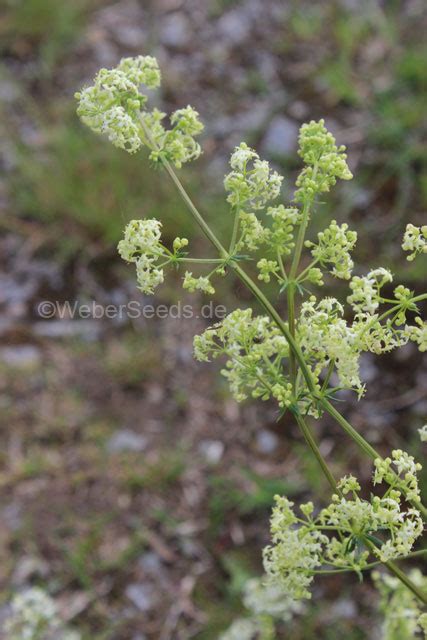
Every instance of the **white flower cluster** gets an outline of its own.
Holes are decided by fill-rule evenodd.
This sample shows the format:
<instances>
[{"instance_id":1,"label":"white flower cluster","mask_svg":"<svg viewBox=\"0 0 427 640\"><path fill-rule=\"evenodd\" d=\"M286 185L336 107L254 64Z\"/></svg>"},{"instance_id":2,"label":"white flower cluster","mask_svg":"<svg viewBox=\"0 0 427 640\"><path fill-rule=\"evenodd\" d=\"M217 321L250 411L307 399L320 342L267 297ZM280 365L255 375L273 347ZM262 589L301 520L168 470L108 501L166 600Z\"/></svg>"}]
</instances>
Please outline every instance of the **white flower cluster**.
<instances>
[{"instance_id":1,"label":"white flower cluster","mask_svg":"<svg viewBox=\"0 0 427 640\"><path fill-rule=\"evenodd\" d=\"M294 615L303 611L303 604L288 597L278 584L268 584L265 578L251 578L245 585L243 600L245 607L255 615L268 615L278 620L285 621L291 620Z\"/></svg>"},{"instance_id":2,"label":"white flower cluster","mask_svg":"<svg viewBox=\"0 0 427 640\"><path fill-rule=\"evenodd\" d=\"M196 291L200 291L211 295L215 293L215 289L211 283L208 276L204 276L194 277L191 272L186 271L184 276L183 283L183 288L187 290L192 293Z\"/></svg>"},{"instance_id":3,"label":"white flower cluster","mask_svg":"<svg viewBox=\"0 0 427 640\"><path fill-rule=\"evenodd\" d=\"M406 326L405 333L408 339L418 344L419 351L423 352L427 352L427 322L423 321L420 317L416 317L415 322L417 326Z\"/></svg>"},{"instance_id":4,"label":"white flower cluster","mask_svg":"<svg viewBox=\"0 0 427 640\"><path fill-rule=\"evenodd\" d=\"M271 230L269 240L269 245L273 251L277 251L282 255L289 255L294 247L294 227L301 223L301 214L299 210L293 207L286 207L280 205L275 207L269 207L266 213L271 218L272 222Z\"/></svg>"},{"instance_id":5,"label":"white flower cluster","mask_svg":"<svg viewBox=\"0 0 427 640\"><path fill-rule=\"evenodd\" d=\"M289 255L295 246L294 235L295 226L300 224L301 220L301 214L298 209L291 207L284 207L282 204L274 207L269 207L266 212L271 221L271 226L269 229L263 228L262 234L259 229L257 234L266 244L266 250L275 257ZM280 284L284 284L283 274L280 269L277 259L272 259L262 258L257 262L257 267L259 271L258 279L267 283L270 282L272 275Z\"/></svg>"},{"instance_id":6,"label":"white flower cluster","mask_svg":"<svg viewBox=\"0 0 427 640\"><path fill-rule=\"evenodd\" d=\"M167 160L179 168L185 163L199 157L202 148L193 138L202 132L203 126L196 111L191 106L175 111L170 118L172 129L165 129L162 122L166 115L156 109L150 111L146 110L147 96L141 92L141 85L151 90L160 86L161 76L156 59L150 56L139 56L132 58L123 58L115 69L101 69L95 77L93 85L75 94L78 101L77 113L85 124L97 133L105 134L114 145L134 154L145 144L151 151L150 158L156 162Z\"/></svg>"},{"instance_id":7,"label":"white flower cluster","mask_svg":"<svg viewBox=\"0 0 427 640\"><path fill-rule=\"evenodd\" d=\"M354 276L349 284L352 294L346 299L356 313L365 313L374 314L380 305L381 299L381 288L387 283L391 283L393 279L392 274L386 268L379 268L370 271L367 275L362 277Z\"/></svg>"},{"instance_id":8,"label":"white flower cluster","mask_svg":"<svg viewBox=\"0 0 427 640\"><path fill-rule=\"evenodd\" d=\"M413 508L405 509L401 489L406 488L410 498L419 494L416 473L420 468L409 455L401 451L393 451L392 456L397 473L390 471L390 460L375 460L374 484L383 481L390 484L382 497L371 495L370 501L360 497L360 485L354 476L346 476L337 485L338 493L333 495L331 504L319 512L317 516L313 517L314 506L311 502L300 506L302 518L297 516L290 501L284 497L276 496L271 519L272 544L264 550L264 567L270 581L284 589L288 596L298 599L310 597L309 587L318 568L324 565L359 572L367 565L371 555L383 562L408 555L416 541L423 534L423 522L419 512Z\"/></svg>"},{"instance_id":9,"label":"white flower cluster","mask_svg":"<svg viewBox=\"0 0 427 640\"><path fill-rule=\"evenodd\" d=\"M306 241L305 245L311 249L312 256L324 267L329 264L332 265L331 273L335 276L342 279L349 279L354 265L349 252L354 248L357 238L357 233L348 229L348 224L338 225L336 221L332 220L328 228L318 234L318 243L314 243L310 241Z\"/></svg>"},{"instance_id":10,"label":"white flower cluster","mask_svg":"<svg viewBox=\"0 0 427 640\"><path fill-rule=\"evenodd\" d=\"M403 239L402 248L403 250L412 252L407 258L408 261L413 261L419 253L427 253L427 225L423 225L422 227L417 227L412 224L407 224Z\"/></svg>"},{"instance_id":11,"label":"white flower cluster","mask_svg":"<svg viewBox=\"0 0 427 640\"><path fill-rule=\"evenodd\" d=\"M76 632L66 629L63 625L58 615L56 605L49 595L39 588L31 588L22 593L15 595L11 604L11 613L7 618L4 625L4 630L7 634L7 640L53 640L60 637L63 640L80 640L80 635Z\"/></svg>"},{"instance_id":12,"label":"white flower cluster","mask_svg":"<svg viewBox=\"0 0 427 640\"><path fill-rule=\"evenodd\" d=\"M249 397L267 399L272 396L277 399L279 406L285 407L292 402L292 387L282 372L281 360L289 355L289 348L286 340L273 322L267 317L253 317L251 309L242 310L238 309L194 339L194 356L201 362L223 355L227 356L226 367L221 372L228 380L232 392L237 401L241 401Z\"/></svg>"},{"instance_id":13,"label":"white flower cluster","mask_svg":"<svg viewBox=\"0 0 427 640\"><path fill-rule=\"evenodd\" d=\"M359 359L361 350L357 340L357 331L343 318L344 308L335 298L324 298L318 302L312 295L309 300L302 304L300 315L297 326L298 341L303 351L306 361L311 366L315 379L319 380L321 372L333 361L335 365L341 386L348 389L356 389L359 393L363 393L363 386L359 374Z\"/></svg>"},{"instance_id":14,"label":"white flower cluster","mask_svg":"<svg viewBox=\"0 0 427 640\"><path fill-rule=\"evenodd\" d=\"M381 630L381 640L416 640L420 638L419 632L423 632L423 636L427 638L427 615L422 612L418 599L400 580L393 576L376 571L372 573L375 586L380 594L379 608L384 617ZM412 569L407 576L420 590L427 591L427 580L418 569Z\"/></svg>"},{"instance_id":15,"label":"white flower cluster","mask_svg":"<svg viewBox=\"0 0 427 640\"><path fill-rule=\"evenodd\" d=\"M159 259L165 257L165 252L163 246L160 241L161 233L161 222L155 219L144 219L142 220L133 220L126 226L124 237L118 244L118 251L121 257L128 262L132 262L136 263L136 271L139 288L142 292L153 295L155 287L164 281L164 270L158 266Z\"/></svg>"},{"instance_id":16,"label":"white flower cluster","mask_svg":"<svg viewBox=\"0 0 427 640\"><path fill-rule=\"evenodd\" d=\"M292 508L294 504L284 497L275 496L275 505L273 509L270 525L272 544L266 547L263 552L264 568L268 577L272 584L278 584L289 597L298 600L311 597L309 588L314 578L313 571L322 564L322 554L323 548L328 542L328 538L321 531L314 526L296 526L299 521ZM306 508L308 504L301 507Z\"/></svg>"},{"instance_id":17,"label":"white flower cluster","mask_svg":"<svg viewBox=\"0 0 427 640\"><path fill-rule=\"evenodd\" d=\"M276 260L268 260L265 258L261 258L257 263L257 267L259 271L258 279L268 283L270 282L272 276L280 278L279 271L279 266Z\"/></svg>"},{"instance_id":18,"label":"white flower cluster","mask_svg":"<svg viewBox=\"0 0 427 640\"><path fill-rule=\"evenodd\" d=\"M138 151L142 144L138 125L134 121L131 116L127 113L123 107L119 106L112 106L105 114L103 120L102 127L100 132L106 134L109 140L117 147L125 150L132 154Z\"/></svg>"},{"instance_id":19,"label":"white flower cluster","mask_svg":"<svg viewBox=\"0 0 427 640\"><path fill-rule=\"evenodd\" d=\"M147 100L146 96L139 92L140 85L144 85L148 88L157 88L160 84L160 73L156 59L149 56L139 56L135 58L124 58L116 68L110 70L106 69L101 69L96 76L93 85L75 94L78 101L77 113L85 124L97 133L105 133L113 144L132 153L136 152L143 144L140 130L139 115Z\"/></svg>"},{"instance_id":20,"label":"white flower cluster","mask_svg":"<svg viewBox=\"0 0 427 640\"><path fill-rule=\"evenodd\" d=\"M315 196L323 192L328 192L338 179L349 180L353 177L347 165L344 145L337 148L334 136L325 127L323 119L302 125L299 137L299 154L307 166L303 169L298 178L296 184L298 188L294 197L297 202L304 202L312 201Z\"/></svg>"},{"instance_id":21,"label":"white flower cluster","mask_svg":"<svg viewBox=\"0 0 427 640\"><path fill-rule=\"evenodd\" d=\"M248 618L237 618L228 629L219 636L219 640L255 640L259 635L260 628L259 627L258 621L248 617Z\"/></svg>"},{"instance_id":22,"label":"white flower cluster","mask_svg":"<svg viewBox=\"0 0 427 640\"><path fill-rule=\"evenodd\" d=\"M254 213L252 212L239 211L239 217L241 236L235 247L235 251L239 251L245 248L251 251L256 251L261 245L269 240L269 231L262 224Z\"/></svg>"},{"instance_id":23,"label":"white flower cluster","mask_svg":"<svg viewBox=\"0 0 427 640\"><path fill-rule=\"evenodd\" d=\"M418 484L417 474L422 468L421 464L415 462L414 458L407 453L399 449L392 452L392 458L378 459L375 462L375 469L373 479L374 485L379 483L384 482L404 493L408 501L420 502L420 492Z\"/></svg>"},{"instance_id":24,"label":"white flower cluster","mask_svg":"<svg viewBox=\"0 0 427 640\"><path fill-rule=\"evenodd\" d=\"M261 160L255 151L242 142L234 151L230 160L232 171L225 176L224 183L225 188L228 193L227 201L233 206L244 209L263 209L268 202L277 198L280 192L283 177L276 172L271 170L268 162Z\"/></svg>"},{"instance_id":25,"label":"white flower cluster","mask_svg":"<svg viewBox=\"0 0 427 640\"><path fill-rule=\"evenodd\" d=\"M419 434L421 442L427 442L427 424L422 427L423 428L418 429Z\"/></svg>"},{"instance_id":26,"label":"white flower cluster","mask_svg":"<svg viewBox=\"0 0 427 640\"><path fill-rule=\"evenodd\" d=\"M344 318L344 306L334 298L324 298L318 301L314 295L302 303L300 313L296 323L296 338L306 362L310 367L315 385L320 393L323 373L331 367L337 372L339 388L355 390L361 398L366 388L360 376L360 357L363 352L381 354L403 345L410 339L418 341L421 349L425 348L425 325L400 329L395 328L391 319L380 322L378 314L372 313L379 306L381 285L391 280L391 275L386 269L376 269L363 278L355 277L351 280L352 295L348 298L357 314L351 323ZM228 359L223 374L228 380L234 396L239 402L250 397L274 398L282 409L298 403L301 411L306 411L317 417L320 411L316 402L310 395L302 379L293 395L291 382L286 375L284 363L289 354L286 341L273 323L266 317L252 317L251 310L236 310L220 323L208 329L194 340L196 358L207 361L211 357L225 355ZM278 277L278 265L276 261L263 258L258 261L259 279L269 282L272 276ZM210 284L206 278L198 284L195 278L187 287L209 290Z\"/></svg>"},{"instance_id":27,"label":"white flower cluster","mask_svg":"<svg viewBox=\"0 0 427 640\"><path fill-rule=\"evenodd\" d=\"M119 255L127 262L132 262L136 264L136 272L139 289L146 294L153 294L156 287L164 281L164 266L177 260L181 253L182 249L188 245L188 240L184 238L176 238L173 243L173 254L161 242L161 221L154 219L131 220L125 228L124 238L118 244Z\"/></svg>"},{"instance_id":28,"label":"white flower cluster","mask_svg":"<svg viewBox=\"0 0 427 640\"><path fill-rule=\"evenodd\" d=\"M204 130L204 126L199 119L199 114L191 106L172 112L170 119L173 126L171 129L166 129L163 124L166 114L155 108L152 112L145 111L141 113L140 118L150 135L150 139L154 146L150 154L150 159L154 162L159 163L163 160L170 161L176 168L181 168L183 164L197 159L202 152L200 144L193 138ZM150 146L150 140L147 145Z\"/></svg>"},{"instance_id":29,"label":"white flower cluster","mask_svg":"<svg viewBox=\"0 0 427 640\"><path fill-rule=\"evenodd\" d=\"M247 618L240 618L234 621L227 631L220 635L219 640L249 640L262 639L269 640L275 638L275 624L281 622L289 622L296 614L300 614L304 608L304 603L291 599L278 584L264 583L266 579L252 578L245 583L243 598L243 602L249 614Z\"/></svg>"}]
</instances>

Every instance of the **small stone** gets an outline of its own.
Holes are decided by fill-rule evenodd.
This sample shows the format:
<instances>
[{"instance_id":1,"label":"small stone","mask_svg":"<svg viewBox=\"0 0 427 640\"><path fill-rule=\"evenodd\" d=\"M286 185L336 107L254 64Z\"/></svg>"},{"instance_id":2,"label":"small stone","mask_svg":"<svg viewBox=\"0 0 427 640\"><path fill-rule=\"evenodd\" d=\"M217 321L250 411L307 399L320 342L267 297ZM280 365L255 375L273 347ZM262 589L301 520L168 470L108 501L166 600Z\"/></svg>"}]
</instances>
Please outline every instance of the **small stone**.
<instances>
[{"instance_id":1,"label":"small stone","mask_svg":"<svg viewBox=\"0 0 427 640\"><path fill-rule=\"evenodd\" d=\"M128 429L122 429L111 436L107 444L107 448L110 453L116 453L126 451L133 451L140 452L145 450L147 446L147 439L146 437Z\"/></svg>"},{"instance_id":2,"label":"small stone","mask_svg":"<svg viewBox=\"0 0 427 640\"><path fill-rule=\"evenodd\" d=\"M218 463L222 457L224 450L224 445L221 441L217 440L202 440L199 445L199 450L200 452L208 463L214 465L218 464Z\"/></svg>"},{"instance_id":3,"label":"small stone","mask_svg":"<svg viewBox=\"0 0 427 640\"><path fill-rule=\"evenodd\" d=\"M10 604L5 604L0 607L0 629L2 629L4 625L4 623L8 620L12 613L12 608Z\"/></svg>"},{"instance_id":4,"label":"small stone","mask_svg":"<svg viewBox=\"0 0 427 640\"><path fill-rule=\"evenodd\" d=\"M144 32L140 24L123 24L117 29L115 34L118 41L121 45L127 48L132 48L136 50L143 50L144 40Z\"/></svg>"},{"instance_id":5,"label":"small stone","mask_svg":"<svg viewBox=\"0 0 427 640\"><path fill-rule=\"evenodd\" d=\"M415 414L418 416L422 417L422 419L427 421L427 400L420 400L414 404L412 408Z\"/></svg>"},{"instance_id":6,"label":"small stone","mask_svg":"<svg viewBox=\"0 0 427 640\"><path fill-rule=\"evenodd\" d=\"M371 354L366 353L362 353L360 359L360 376L362 381L368 383L372 382L377 378L378 374L378 369Z\"/></svg>"},{"instance_id":7,"label":"small stone","mask_svg":"<svg viewBox=\"0 0 427 640\"><path fill-rule=\"evenodd\" d=\"M65 338L77 336L86 341L92 342L98 339L101 333L102 325L101 321L93 320L67 320L44 320L35 322L32 327L34 334L42 337L51 338Z\"/></svg>"},{"instance_id":8,"label":"small stone","mask_svg":"<svg viewBox=\"0 0 427 640\"><path fill-rule=\"evenodd\" d=\"M298 133L299 129L296 122L284 116L278 115L273 118L261 144L262 151L266 155L274 157L279 157L288 156L295 153L297 147Z\"/></svg>"},{"instance_id":9,"label":"small stone","mask_svg":"<svg viewBox=\"0 0 427 640\"><path fill-rule=\"evenodd\" d=\"M250 32L251 26L251 21L249 16L241 11L237 10L225 12L218 21L217 27L220 35L222 38L234 45L238 45L246 40Z\"/></svg>"},{"instance_id":10,"label":"small stone","mask_svg":"<svg viewBox=\"0 0 427 640\"><path fill-rule=\"evenodd\" d=\"M395 360L402 363L406 362L410 362L416 355L417 351L416 345L414 343L410 342L395 351L393 355Z\"/></svg>"},{"instance_id":11,"label":"small stone","mask_svg":"<svg viewBox=\"0 0 427 640\"><path fill-rule=\"evenodd\" d=\"M127 586L125 592L126 596L132 603L135 607L141 611L145 612L150 610L154 603L152 589L149 584L134 583Z\"/></svg>"},{"instance_id":12,"label":"small stone","mask_svg":"<svg viewBox=\"0 0 427 640\"><path fill-rule=\"evenodd\" d=\"M274 452L277 448L279 443L279 439L277 435L272 432L265 429L259 430L256 435L256 441L257 447L260 452L264 454L270 454Z\"/></svg>"},{"instance_id":13,"label":"small stone","mask_svg":"<svg viewBox=\"0 0 427 640\"><path fill-rule=\"evenodd\" d=\"M23 556L18 562L12 574L11 583L14 587L21 587L28 584L33 577L44 578L49 574L49 565L43 560L35 556Z\"/></svg>"},{"instance_id":14,"label":"small stone","mask_svg":"<svg viewBox=\"0 0 427 640\"><path fill-rule=\"evenodd\" d=\"M142 555L138 560L138 564L144 572L154 574L154 575L159 574L162 568L162 563L159 555L151 551L149 551Z\"/></svg>"},{"instance_id":15,"label":"small stone","mask_svg":"<svg viewBox=\"0 0 427 640\"><path fill-rule=\"evenodd\" d=\"M160 33L160 41L166 46L174 48L182 48L189 44L190 38L190 26L186 17L181 13L174 13L162 20L162 25Z\"/></svg>"},{"instance_id":16,"label":"small stone","mask_svg":"<svg viewBox=\"0 0 427 640\"><path fill-rule=\"evenodd\" d=\"M1 520L3 523L9 530L14 532L19 530L22 525L23 520L22 515L22 511L21 506L15 503L10 503L1 510L0 515Z\"/></svg>"},{"instance_id":17,"label":"small stone","mask_svg":"<svg viewBox=\"0 0 427 640\"><path fill-rule=\"evenodd\" d=\"M336 618L350 619L351 620L357 618L357 608L355 604L352 600L347 598L336 601L332 606L333 616L334 620Z\"/></svg>"},{"instance_id":18,"label":"small stone","mask_svg":"<svg viewBox=\"0 0 427 640\"><path fill-rule=\"evenodd\" d=\"M39 349L32 345L15 345L17 346L3 347L0 351L0 360L7 365L11 367L26 369L35 367L39 365L41 358L41 354Z\"/></svg>"}]
</instances>

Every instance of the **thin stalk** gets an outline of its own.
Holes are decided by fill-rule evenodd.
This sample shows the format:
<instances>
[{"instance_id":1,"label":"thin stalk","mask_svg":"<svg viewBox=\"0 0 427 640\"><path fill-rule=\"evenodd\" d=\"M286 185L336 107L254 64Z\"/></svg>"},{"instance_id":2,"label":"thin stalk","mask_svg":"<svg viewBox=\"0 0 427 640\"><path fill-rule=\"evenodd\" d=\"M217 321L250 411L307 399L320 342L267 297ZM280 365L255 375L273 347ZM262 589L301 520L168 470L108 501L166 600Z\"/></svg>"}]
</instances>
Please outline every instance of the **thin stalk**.
<instances>
[{"instance_id":1,"label":"thin stalk","mask_svg":"<svg viewBox=\"0 0 427 640\"><path fill-rule=\"evenodd\" d=\"M305 440L319 464L334 493L337 491L336 482L328 465L323 457L317 444L309 428L301 414L295 412L294 415L296 420L305 439Z\"/></svg>"},{"instance_id":2,"label":"thin stalk","mask_svg":"<svg viewBox=\"0 0 427 640\"><path fill-rule=\"evenodd\" d=\"M305 201L302 213L302 220L299 228L294 252L289 275L289 280L287 290L287 304L289 329L293 339L295 335L295 280L300 260L304 242L305 235L309 219L310 207L313 201L309 199ZM290 375L295 393L297 364L297 358L292 349L289 356L290 364ZM314 174L317 170L317 167L314 167Z\"/></svg>"},{"instance_id":3,"label":"thin stalk","mask_svg":"<svg viewBox=\"0 0 427 640\"><path fill-rule=\"evenodd\" d=\"M206 236L217 249L221 257L225 260L229 259L230 255L201 215L191 199L188 195L181 182L175 173L172 167L168 161L163 160L163 165L171 178L188 208Z\"/></svg>"},{"instance_id":4,"label":"thin stalk","mask_svg":"<svg viewBox=\"0 0 427 640\"><path fill-rule=\"evenodd\" d=\"M205 259L199 258L201 259L195 258L178 258L179 263L190 263L211 264L220 264L224 262L224 260L222 259Z\"/></svg>"},{"instance_id":5,"label":"thin stalk","mask_svg":"<svg viewBox=\"0 0 427 640\"><path fill-rule=\"evenodd\" d=\"M358 445L371 459L381 458L378 452L369 444L335 408L326 398L321 398L319 401L322 406L340 425L344 430Z\"/></svg>"},{"instance_id":6,"label":"thin stalk","mask_svg":"<svg viewBox=\"0 0 427 640\"><path fill-rule=\"evenodd\" d=\"M295 286L294 282L290 279L287 289L287 304L288 318L289 330L293 338L295 335ZM296 391L296 372L297 374L296 355L291 349L289 355L290 372L290 376L295 394Z\"/></svg>"},{"instance_id":7,"label":"thin stalk","mask_svg":"<svg viewBox=\"0 0 427 640\"><path fill-rule=\"evenodd\" d=\"M322 392L326 391L328 387L330 380L334 370L335 365L335 361L333 358L329 363L327 371L322 387Z\"/></svg>"},{"instance_id":8,"label":"thin stalk","mask_svg":"<svg viewBox=\"0 0 427 640\"><path fill-rule=\"evenodd\" d=\"M282 256L278 248L277 253L277 257L281 273L285 282L287 282L288 277L287 279L286 269L285 269Z\"/></svg>"},{"instance_id":9,"label":"thin stalk","mask_svg":"<svg viewBox=\"0 0 427 640\"><path fill-rule=\"evenodd\" d=\"M232 254L236 245L236 242L239 224L239 211L238 207L233 207L234 209L234 221L231 240L230 242L229 253Z\"/></svg>"},{"instance_id":10,"label":"thin stalk","mask_svg":"<svg viewBox=\"0 0 427 640\"><path fill-rule=\"evenodd\" d=\"M316 259L311 262L298 276L296 279L297 282L301 282L309 271L311 269L317 264L318 264L319 260L317 257Z\"/></svg>"},{"instance_id":11,"label":"thin stalk","mask_svg":"<svg viewBox=\"0 0 427 640\"><path fill-rule=\"evenodd\" d=\"M392 573L419 599L427 606L427 594L422 591L393 561L388 561L383 563L389 570Z\"/></svg>"},{"instance_id":12,"label":"thin stalk","mask_svg":"<svg viewBox=\"0 0 427 640\"><path fill-rule=\"evenodd\" d=\"M304 242L305 235L308 223L309 217L310 208L312 204L312 199L307 199L304 205L302 213L302 220L299 228L294 252L290 270L290 278L291 280L295 278L298 268L300 260ZM316 172L316 166L314 169L314 175Z\"/></svg>"}]
</instances>

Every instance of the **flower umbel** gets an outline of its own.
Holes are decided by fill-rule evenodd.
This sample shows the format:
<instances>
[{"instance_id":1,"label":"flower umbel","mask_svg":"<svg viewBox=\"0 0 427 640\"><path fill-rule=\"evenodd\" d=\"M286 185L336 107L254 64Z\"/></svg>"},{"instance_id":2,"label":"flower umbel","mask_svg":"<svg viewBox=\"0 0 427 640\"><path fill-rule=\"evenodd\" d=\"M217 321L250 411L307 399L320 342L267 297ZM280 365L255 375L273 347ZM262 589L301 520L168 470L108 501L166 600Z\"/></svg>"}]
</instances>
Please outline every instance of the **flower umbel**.
<instances>
[{"instance_id":1,"label":"flower umbel","mask_svg":"<svg viewBox=\"0 0 427 640\"><path fill-rule=\"evenodd\" d=\"M124 237L118 244L119 255L127 262L133 262L136 266L137 282L141 291L147 294L153 294L156 287L164 281L164 271L163 267L179 260L182 249L188 245L188 240L184 238L176 238L173 243L173 253L164 246L161 241L161 222L154 218L152 219L133 220L126 225Z\"/></svg>"},{"instance_id":2,"label":"flower umbel","mask_svg":"<svg viewBox=\"0 0 427 640\"><path fill-rule=\"evenodd\" d=\"M344 223L340 227L334 219L328 228L318 234L318 244L306 240L306 246L310 248L312 255L322 266L331 265L331 273L338 278L349 279L354 265L349 252L354 248L357 238L357 232L348 230L348 225Z\"/></svg>"},{"instance_id":3,"label":"flower umbel","mask_svg":"<svg viewBox=\"0 0 427 640\"><path fill-rule=\"evenodd\" d=\"M423 523L418 511L413 508L405 509L401 490L404 484L415 496L419 495L416 473L420 468L409 455L401 451L392 451L392 457L397 472L390 471L391 459L375 460L374 485L384 480L389 486L382 497L373 495L369 500L360 497L360 483L352 476L345 476L337 485L337 494L333 494L331 503L314 517L312 502L299 506L303 517L297 515L291 502L285 497L276 496L271 521L272 544L264 550L264 568L271 582L280 586L290 597L298 599L311 597L309 587L318 569L323 566L352 570L360 573L367 565L371 555L383 562L408 555L423 531Z\"/></svg>"},{"instance_id":4,"label":"flower umbel","mask_svg":"<svg viewBox=\"0 0 427 640\"><path fill-rule=\"evenodd\" d=\"M347 165L344 145L337 148L334 136L327 130L323 118L317 122L313 121L301 126L299 140L299 154L302 158L306 166L299 175L296 184L298 188L295 194L295 202L306 202L313 199L317 194L328 192L338 179L350 180L352 175Z\"/></svg>"},{"instance_id":5,"label":"flower umbel","mask_svg":"<svg viewBox=\"0 0 427 640\"><path fill-rule=\"evenodd\" d=\"M225 189L228 193L227 200L231 205L241 208L247 208L256 210L264 208L267 203L277 198L280 192L283 177L279 175L276 171L271 170L268 162L260 159L257 153L246 145L246 143L241 143L235 150L231 157L230 162L232 170L225 178L224 183Z\"/></svg>"},{"instance_id":6,"label":"flower umbel","mask_svg":"<svg viewBox=\"0 0 427 640\"><path fill-rule=\"evenodd\" d=\"M407 259L409 261L413 261L418 254L423 253L427 253L427 225L423 225L422 227L417 227L412 224L408 224L404 236L402 246L403 250L411 252Z\"/></svg>"},{"instance_id":7,"label":"flower umbel","mask_svg":"<svg viewBox=\"0 0 427 640\"><path fill-rule=\"evenodd\" d=\"M171 128L166 129L162 123L166 115L157 109L147 110L148 97L143 88L154 89L160 86L161 76L156 59L150 56L138 56L134 58L123 58L115 69L101 69L95 77L93 85L75 94L78 104L77 112L84 123L97 133L104 133L114 145L131 153L135 153L143 146L150 148L150 158L155 162L169 161L179 168L185 163L198 158L201 153L201 148L194 138L202 132L203 126L196 111L190 106L176 111L170 116Z\"/></svg>"}]
</instances>

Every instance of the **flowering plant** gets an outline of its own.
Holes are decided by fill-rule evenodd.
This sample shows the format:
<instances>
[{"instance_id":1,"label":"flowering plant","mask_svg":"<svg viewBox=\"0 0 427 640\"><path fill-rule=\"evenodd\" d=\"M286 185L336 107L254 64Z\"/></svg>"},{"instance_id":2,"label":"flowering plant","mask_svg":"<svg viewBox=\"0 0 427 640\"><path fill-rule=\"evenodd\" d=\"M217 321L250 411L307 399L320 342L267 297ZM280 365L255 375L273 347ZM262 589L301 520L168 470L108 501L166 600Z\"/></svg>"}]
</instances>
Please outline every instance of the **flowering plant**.
<instances>
[{"instance_id":1,"label":"flowering plant","mask_svg":"<svg viewBox=\"0 0 427 640\"><path fill-rule=\"evenodd\" d=\"M248 397L275 400L281 412L290 411L333 490L331 503L319 510L311 502L300 505L300 517L286 497L277 497L271 521L272 544L264 550L265 595L256 590L256 602L270 597L272 607L282 593L285 611L290 612L289 601L310 597L310 585L316 574L347 571L361 572L381 563L395 576L390 584L402 584L418 602L419 616L427 600L425 584L403 573L394 560L424 553L412 549L422 535L427 511L421 500L417 477L420 466L407 452L397 450L384 459L332 404L341 390L353 390L361 399L366 388L359 366L361 353L383 354L413 341L422 352L427 350L427 323L421 319L418 303L427 299L427 294L416 295L402 284L395 284L391 298L383 292L393 284L393 273L382 267L373 268L365 275L353 275L354 265L351 253L357 241L357 233L334 220L315 238L307 238L310 220L318 202L339 180L351 180L344 147L338 146L322 120L302 125L299 137L299 154L303 163L291 204L277 203L284 178L243 141L230 157L230 171L223 180L231 218L229 243L221 241L191 199L174 170L199 157L202 148L195 138L204 130L197 113L190 105L171 114L169 128L164 126L165 114L150 106L145 90L160 86L160 72L154 57L124 58L114 70L101 69L91 86L76 94L80 118L97 133L105 133L113 144L133 154L145 146L153 163L164 169L175 185L193 217L216 251L214 256L201 259L189 256L187 238L177 237L168 248L161 239L161 222L155 219L134 220L128 224L118 248L123 259L135 265L139 289L150 295L163 282L167 267L184 268L182 286L191 292L198 290L212 296L216 278L233 272L256 298L264 313L258 316L252 309L238 309L194 339L194 356L201 361L225 357L223 373L235 398L241 402ZM321 453L306 417L319 417L326 411L374 462L373 485L383 485L383 493L364 499L357 479L350 475L337 482ZM411 261L427 251L427 226L417 227L411 224L406 227L402 246ZM320 295L325 277L347 280L350 289L346 301ZM284 296L288 307L285 320L256 282L274 283L277 296ZM243 263L255 259L257 278L250 277ZM254 628L244 622L242 627L260 634L261 609ZM425 441L426 427L419 431ZM416 626L425 627L424 617Z\"/></svg>"}]
</instances>

